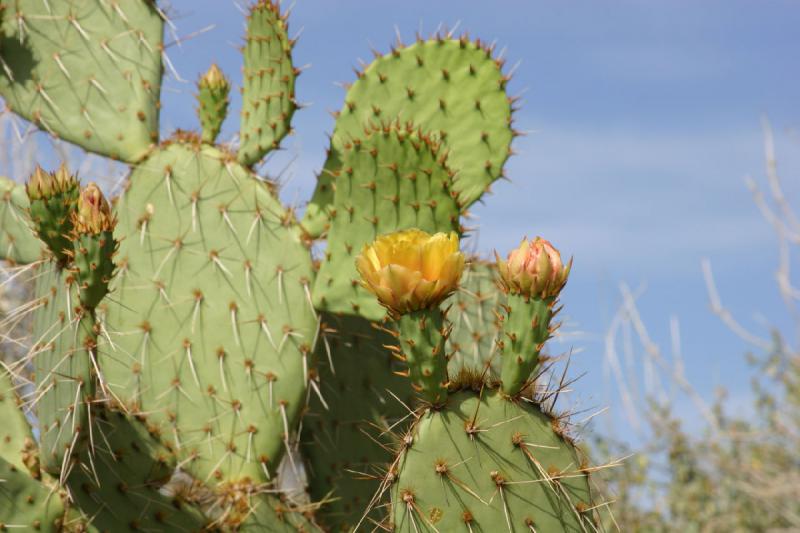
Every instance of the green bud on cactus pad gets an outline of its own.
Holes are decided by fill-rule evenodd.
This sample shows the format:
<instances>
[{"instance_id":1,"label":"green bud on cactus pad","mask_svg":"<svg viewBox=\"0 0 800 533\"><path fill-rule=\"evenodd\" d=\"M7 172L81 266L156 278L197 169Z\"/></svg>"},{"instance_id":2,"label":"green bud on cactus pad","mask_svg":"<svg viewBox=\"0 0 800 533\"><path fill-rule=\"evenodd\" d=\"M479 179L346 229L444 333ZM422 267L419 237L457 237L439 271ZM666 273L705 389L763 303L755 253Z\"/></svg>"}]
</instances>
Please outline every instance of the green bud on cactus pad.
<instances>
[{"instance_id":1,"label":"green bud on cactus pad","mask_svg":"<svg viewBox=\"0 0 800 533\"><path fill-rule=\"evenodd\" d=\"M226 117L229 101L230 84L228 80L216 64L212 64L206 73L199 79L197 97L198 105L197 109L202 128L202 141L208 143L214 143Z\"/></svg>"},{"instance_id":2,"label":"green bud on cactus pad","mask_svg":"<svg viewBox=\"0 0 800 533\"><path fill-rule=\"evenodd\" d=\"M72 270L76 276L81 303L88 309L94 309L108 292L108 286L115 268L113 257L117 248L117 242L114 238L113 231L116 222L101 191L94 183L90 183L86 188L81 191L76 210L72 215L73 220L72 251Z\"/></svg>"},{"instance_id":3,"label":"green bud on cactus pad","mask_svg":"<svg viewBox=\"0 0 800 533\"><path fill-rule=\"evenodd\" d=\"M77 207L78 198L80 193L78 181L63 164L56 172L48 172L37 166L29 180L26 189L30 203L30 216L39 238L46 244L58 263L63 267L69 260L69 252L72 248L69 236L73 228L73 213Z\"/></svg>"}]
</instances>

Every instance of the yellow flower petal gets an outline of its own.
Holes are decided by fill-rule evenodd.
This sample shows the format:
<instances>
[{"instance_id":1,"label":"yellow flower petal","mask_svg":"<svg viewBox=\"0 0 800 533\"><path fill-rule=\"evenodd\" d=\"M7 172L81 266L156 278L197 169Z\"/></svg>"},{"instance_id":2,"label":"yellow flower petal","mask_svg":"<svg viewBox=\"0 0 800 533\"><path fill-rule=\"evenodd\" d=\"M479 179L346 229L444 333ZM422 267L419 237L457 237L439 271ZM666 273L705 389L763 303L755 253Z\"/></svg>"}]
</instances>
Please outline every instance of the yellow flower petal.
<instances>
[{"instance_id":1,"label":"yellow flower petal","mask_svg":"<svg viewBox=\"0 0 800 533\"><path fill-rule=\"evenodd\" d=\"M464 256L459 250L459 239L455 233L431 235L418 229L410 229L380 236L372 243L364 247L356 260L356 267L362 278L362 285L375 294L382 305L399 313L404 313L437 305L457 288L464 266Z\"/></svg>"}]
</instances>

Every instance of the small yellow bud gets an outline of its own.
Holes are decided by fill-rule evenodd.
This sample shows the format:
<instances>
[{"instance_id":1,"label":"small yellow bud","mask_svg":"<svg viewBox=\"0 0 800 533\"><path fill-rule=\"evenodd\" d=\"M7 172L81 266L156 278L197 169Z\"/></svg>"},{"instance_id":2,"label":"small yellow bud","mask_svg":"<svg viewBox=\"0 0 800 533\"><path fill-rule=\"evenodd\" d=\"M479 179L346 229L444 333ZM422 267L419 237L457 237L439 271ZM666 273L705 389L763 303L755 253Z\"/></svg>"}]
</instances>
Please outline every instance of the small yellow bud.
<instances>
[{"instance_id":1,"label":"small yellow bud","mask_svg":"<svg viewBox=\"0 0 800 533\"><path fill-rule=\"evenodd\" d=\"M97 234L103 231L109 231L113 229L115 221L111 214L109 206L98 186L94 183L89 183L81 192L78 201L78 206L77 210L74 214L74 228L77 233L90 234Z\"/></svg>"},{"instance_id":2,"label":"small yellow bud","mask_svg":"<svg viewBox=\"0 0 800 533\"><path fill-rule=\"evenodd\" d=\"M207 87L211 89L224 89L226 92L229 87L229 82L221 70L216 64L212 64L204 75L200 78L199 85L201 87Z\"/></svg>"},{"instance_id":3,"label":"small yellow bud","mask_svg":"<svg viewBox=\"0 0 800 533\"><path fill-rule=\"evenodd\" d=\"M394 313L401 314L437 306L456 289L465 265L465 257L459 250L459 237L454 233L437 233L432 235L417 229L410 229L380 236L372 243L365 246L356 260L357 269L362 278L362 285L378 297L381 304Z\"/></svg>"},{"instance_id":4,"label":"small yellow bud","mask_svg":"<svg viewBox=\"0 0 800 533\"><path fill-rule=\"evenodd\" d=\"M567 281L572 263L572 259L567 265L563 264L559 251L547 240L538 237L532 241L525 238L517 249L511 251L506 261L502 260L495 252L501 282L507 291L529 297L537 297L543 299L553 298L558 295Z\"/></svg>"}]
</instances>

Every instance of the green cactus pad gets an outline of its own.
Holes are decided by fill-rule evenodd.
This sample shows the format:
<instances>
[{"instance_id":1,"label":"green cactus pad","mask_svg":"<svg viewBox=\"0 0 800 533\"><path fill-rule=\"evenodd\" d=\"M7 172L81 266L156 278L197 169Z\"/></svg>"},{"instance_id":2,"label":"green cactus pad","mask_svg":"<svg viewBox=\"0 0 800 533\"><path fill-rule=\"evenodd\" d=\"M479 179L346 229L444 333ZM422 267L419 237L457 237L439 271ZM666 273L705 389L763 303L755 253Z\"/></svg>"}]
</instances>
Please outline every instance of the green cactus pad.
<instances>
[{"instance_id":1,"label":"green cactus pad","mask_svg":"<svg viewBox=\"0 0 800 533\"><path fill-rule=\"evenodd\" d=\"M462 368L483 369L489 361L491 365L490 375L498 376L501 363L500 355L496 353L496 342L500 339L501 331L496 312L502 311L500 306L505 302L506 297L496 284L496 269L493 263L489 263L476 258L469 261L460 281L460 288L445 304L451 307L447 317L452 327L448 340L447 349L449 355L448 374L455 377Z\"/></svg>"},{"instance_id":2,"label":"green cactus pad","mask_svg":"<svg viewBox=\"0 0 800 533\"><path fill-rule=\"evenodd\" d=\"M395 349L406 360L411 385L419 399L431 405L442 405L446 400L448 392L448 382L447 361L445 345L449 327L444 324L444 316L442 310L438 308L423 309L401 315L397 320L395 325L399 334L398 342Z\"/></svg>"},{"instance_id":3,"label":"green cactus pad","mask_svg":"<svg viewBox=\"0 0 800 533\"><path fill-rule=\"evenodd\" d=\"M54 135L77 144L90 151L126 161L136 161L142 157L151 143L158 140L158 112L162 69L161 65L163 21L153 2L128 0L111 2L100 0L43 1L39 0L13 0L3 12L0 79L0 93L12 110Z\"/></svg>"},{"instance_id":4,"label":"green cactus pad","mask_svg":"<svg viewBox=\"0 0 800 533\"><path fill-rule=\"evenodd\" d=\"M330 170L336 193L330 212L332 220L326 253L326 260L322 265L313 291L316 306L326 311L360 315L372 320L380 320L386 313L375 297L360 286L354 260L365 245L383 233L410 228L417 228L431 233L439 231L459 231L459 207L451 192L452 174L445 162L443 148L410 126L406 127L393 123L389 125L371 127L342 148L340 167Z\"/></svg>"},{"instance_id":5,"label":"green cactus pad","mask_svg":"<svg viewBox=\"0 0 800 533\"><path fill-rule=\"evenodd\" d=\"M117 200L115 238L119 241L118 270L104 304L104 324L110 340L101 347L101 366L112 392L131 409L146 414L148 425L176 452L185 469L202 482L239 482L247 477L257 484L274 475L282 454L287 430L291 433L305 401L306 377L316 336L317 319L310 300L310 288L313 278L311 259L297 226L264 184L233 160L232 155L190 139L168 144L139 165L132 173L128 190Z\"/></svg>"},{"instance_id":6,"label":"green cactus pad","mask_svg":"<svg viewBox=\"0 0 800 533\"><path fill-rule=\"evenodd\" d=\"M272 495L262 493L251 498L249 504L249 513L246 519L235 530L239 532L262 533L323 533L321 529L310 519L301 512Z\"/></svg>"},{"instance_id":7,"label":"green cactus pad","mask_svg":"<svg viewBox=\"0 0 800 533\"><path fill-rule=\"evenodd\" d=\"M290 130L290 122L296 108L295 95L295 79L297 73L292 65L291 54L293 44L288 35L288 25L285 15L281 15L279 3L268 0L259 0L250 10L244 49L244 73L240 133L240 144L237 157L242 164L249 167L261 160L267 152L278 147L279 143Z\"/></svg>"},{"instance_id":8,"label":"green cactus pad","mask_svg":"<svg viewBox=\"0 0 800 533\"><path fill-rule=\"evenodd\" d=\"M15 264L26 264L34 262L42 256L43 244L35 234L27 212L29 202L24 187L4 177L0 177L0 260L10 261Z\"/></svg>"},{"instance_id":9,"label":"green cactus pad","mask_svg":"<svg viewBox=\"0 0 800 533\"><path fill-rule=\"evenodd\" d=\"M503 324L502 365L501 377L503 393L513 396L520 392L530 381L535 370L539 364L539 356L544 343L551 338L551 322L555 298L542 299L533 297L528 299L520 294L508 294Z\"/></svg>"},{"instance_id":10,"label":"green cactus pad","mask_svg":"<svg viewBox=\"0 0 800 533\"><path fill-rule=\"evenodd\" d=\"M586 511L592 506L588 478L575 446L557 432L558 423L532 403L510 401L496 391L485 388L481 396L473 390L465 390L451 395L445 410L423 412L412 431L413 442L404 449L397 461L398 472L392 488L392 519L397 532L446 531L548 531L580 532L594 530Z\"/></svg>"},{"instance_id":11,"label":"green cactus pad","mask_svg":"<svg viewBox=\"0 0 800 533\"><path fill-rule=\"evenodd\" d=\"M341 149L354 138L360 138L365 125L378 121L410 121L441 140L448 152L448 166L458 173L453 188L459 195L460 202L466 207L475 202L502 173L504 164L509 155L513 132L511 128L512 106L506 92L506 79L501 70L501 62L491 57L491 51L478 42L473 43L467 40L433 39L397 49L378 58L363 71L348 91L333 134L327 168L333 167ZM335 203L332 177L323 170L303 222L304 228L312 235L320 235L329 223L330 206Z\"/></svg>"},{"instance_id":12,"label":"green cactus pad","mask_svg":"<svg viewBox=\"0 0 800 533\"><path fill-rule=\"evenodd\" d=\"M78 464L72 465L71 472L67 479L67 484L76 503L87 516L91 517L92 525L101 531L202 531L208 521L196 508L182 502L180 494L165 495L159 490L170 478L174 470L175 463L173 454L149 436L143 425L122 413L107 411L98 403L97 411L92 420L92 430L95 443L94 450L90 457L87 449L80 455Z\"/></svg>"},{"instance_id":13,"label":"green cactus pad","mask_svg":"<svg viewBox=\"0 0 800 533\"><path fill-rule=\"evenodd\" d=\"M83 306L90 309L94 309L108 292L108 286L115 269L113 257L119 244L113 238L112 230L102 230L99 234L79 234L74 236L73 249L73 264L71 270L78 284L79 297Z\"/></svg>"},{"instance_id":14,"label":"green cactus pad","mask_svg":"<svg viewBox=\"0 0 800 533\"><path fill-rule=\"evenodd\" d=\"M32 350L36 379L36 410L39 422L40 444L40 459L45 470L58 477L61 472L66 451L78 452L85 443L91 405L89 399L93 398L95 393L92 362L86 346L94 340L93 318L86 314L78 316L79 303L75 284L71 282L71 273L57 268L52 261L40 265L35 292L39 306L34 315Z\"/></svg>"},{"instance_id":15,"label":"green cactus pad","mask_svg":"<svg viewBox=\"0 0 800 533\"><path fill-rule=\"evenodd\" d=\"M384 331L375 328L366 319L356 316L324 314L321 337L317 350L320 396L312 392L309 413L304 417L303 454L307 461L311 496L317 501L331 500L320 509L320 518L332 531L349 531L357 524L379 486L379 482L392 458L393 432L400 432L407 424L389 428L410 413L401 401L411 408L413 401L408 379L393 373L404 370L405 365L394 358L384 346L396 343L396 339ZM379 522L386 514L385 509L373 509L369 517Z\"/></svg>"},{"instance_id":16,"label":"green cactus pad","mask_svg":"<svg viewBox=\"0 0 800 533\"><path fill-rule=\"evenodd\" d=\"M21 408L18 396L10 374L7 369L0 365L0 420L2 424L0 428L0 456L12 465L23 471L27 470L25 455L31 453L31 448L35 445L29 424Z\"/></svg>"},{"instance_id":17,"label":"green cactus pad","mask_svg":"<svg viewBox=\"0 0 800 533\"><path fill-rule=\"evenodd\" d=\"M0 531L40 531L54 533L61 531L61 524L66 513L59 492L50 489L32 477L26 470L0 458Z\"/></svg>"}]
</instances>

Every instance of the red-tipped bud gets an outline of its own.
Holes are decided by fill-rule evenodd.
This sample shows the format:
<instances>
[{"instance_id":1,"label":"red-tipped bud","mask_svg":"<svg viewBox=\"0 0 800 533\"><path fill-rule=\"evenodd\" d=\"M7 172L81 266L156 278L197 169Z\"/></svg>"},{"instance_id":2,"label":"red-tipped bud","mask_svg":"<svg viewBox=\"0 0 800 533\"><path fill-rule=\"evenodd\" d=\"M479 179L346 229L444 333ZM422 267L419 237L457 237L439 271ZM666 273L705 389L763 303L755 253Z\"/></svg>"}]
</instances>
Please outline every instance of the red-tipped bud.
<instances>
[{"instance_id":1,"label":"red-tipped bud","mask_svg":"<svg viewBox=\"0 0 800 533\"><path fill-rule=\"evenodd\" d=\"M518 248L511 251L506 262L496 254L501 283L508 292L529 297L534 297L543 299L554 298L558 295L567 281L572 263L571 259L567 265L563 264L559 251L547 240L538 237L532 241L524 239Z\"/></svg>"},{"instance_id":2,"label":"red-tipped bud","mask_svg":"<svg viewBox=\"0 0 800 533\"><path fill-rule=\"evenodd\" d=\"M115 220L111 214L109 206L100 189L95 183L89 183L81 192L78 202L78 206L77 210L74 214L74 219L73 223L76 232L80 234L98 234L104 231L112 231L115 224Z\"/></svg>"}]
</instances>

